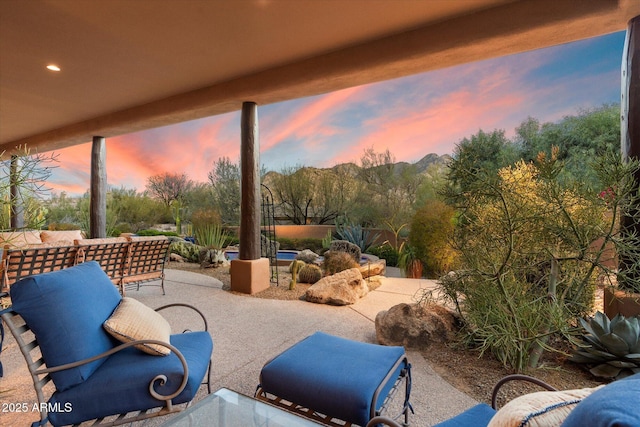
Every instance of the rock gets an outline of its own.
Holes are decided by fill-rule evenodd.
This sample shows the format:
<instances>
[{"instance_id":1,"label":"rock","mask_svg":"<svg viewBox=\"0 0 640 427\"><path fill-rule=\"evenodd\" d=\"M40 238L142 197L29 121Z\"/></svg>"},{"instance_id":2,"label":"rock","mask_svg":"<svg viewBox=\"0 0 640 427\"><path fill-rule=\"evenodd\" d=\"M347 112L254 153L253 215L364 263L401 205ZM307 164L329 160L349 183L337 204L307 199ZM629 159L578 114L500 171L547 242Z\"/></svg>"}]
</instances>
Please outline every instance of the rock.
<instances>
[{"instance_id":1,"label":"rock","mask_svg":"<svg viewBox=\"0 0 640 427\"><path fill-rule=\"evenodd\" d=\"M376 276L380 275L384 277L386 269L386 261L383 259L379 259L379 260L367 262L366 264L362 264L359 268L362 275L365 279L371 276Z\"/></svg>"},{"instance_id":2,"label":"rock","mask_svg":"<svg viewBox=\"0 0 640 427\"><path fill-rule=\"evenodd\" d=\"M185 261L183 257L178 254L174 253L171 253L169 259L170 261L175 262L184 263Z\"/></svg>"},{"instance_id":3,"label":"rock","mask_svg":"<svg viewBox=\"0 0 640 427\"><path fill-rule=\"evenodd\" d=\"M460 327L460 319L456 313L440 305L432 304L424 306L417 304L407 304L403 303L392 307L388 310L379 312L375 320L376 337L379 343L385 345L397 345L413 349L426 349L432 341L441 343L451 341Z\"/></svg>"},{"instance_id":4,"label":"rock","mask_svg":"<svg viewBox=\"0 0 640 427\"><path fill-rule=\"evenodd\" d=\"M295 259L300 260L308 264L315 264L319 263L320 256L314 252L308 249L305 249L301 251L295 256Z\"/></svg>"},{"instance_id":5,"label":"rock","mask_svg":"<svg viewBox=\"0 0 640 427\"><path fill-rule=\"evenodd\" d=\"M216 268L222 266L229 266L230 262L226 258L224 250L218 249L214 249L202 248L199 253L199 258L200 264L202 268L209 268L211 267Z\"/></svg>"},{"instance_id":6,"label":"rock","mask_svg":"<svg viewBox=\"0 0 640 427\"><path fill-rule=\"evenodd\" d=\"M261 243L260 241L261 247L261 257L265 258L269 258L269 255L275 258L281 244L275 240L271 240L262 233L260 236Z\"/></svg>"},{"instance_id":7,"label":"rock","mask_svg":"<svg viewBox=\"0 0 640 427\"><path fill-rule=\"evenodd\" d=\"M382 281L385 277L386 276L374 275L376 276L371 276L365 279L366 284L367 283L369 291L372 291L378 288L382 285Z\"/></svg>"},{"instance_id":8,"label":"rock","mask_svg":"<svg viewBox=\"0 0 640 427\"><path fill-rule=\"evenodd\" d=\"M307 289L305 296L307 301L317 303L322 303L336 305L346 305L355 303L360 298L368 293L368 287L361 274L358 268L352 268L321 279L316 283Z\"/></svg>"}]
</instances>

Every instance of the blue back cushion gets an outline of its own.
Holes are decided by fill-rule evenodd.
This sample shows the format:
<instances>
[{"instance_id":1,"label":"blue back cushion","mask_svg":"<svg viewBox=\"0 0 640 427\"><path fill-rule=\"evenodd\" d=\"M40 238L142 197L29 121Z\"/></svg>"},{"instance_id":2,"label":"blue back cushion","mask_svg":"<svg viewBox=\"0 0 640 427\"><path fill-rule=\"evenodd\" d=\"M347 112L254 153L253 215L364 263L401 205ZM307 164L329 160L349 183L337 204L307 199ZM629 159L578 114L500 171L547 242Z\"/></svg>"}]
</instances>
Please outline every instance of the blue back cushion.
<instances>
[{"instance_id":1,"label":"blue back cushion","mask_svg":"<svg viewBox=\"0 0 640 427\"><path fill-rule=\"evenodd\" d=\"M102 327L103 322L112 314L122 297L96 261L90 261L63 270L27 277L12 285L10 293L14 310L22 316L37 338L44 360L49 368L91 357L111 349L116 343ZM104 362L104 358L89 364L50 374L58 390L65 390L84 381Z\"/></svg>"},{"instance_id":2,"label":"blue back cushion","mask_svg":"<svg viewBox=\"0 0 640 427\"><path fill-rule=\"evenodd\" d=\"M640 411L637 406L640 401L640 373L621 380L616 381L596 391L580 402L564 421L561 427L582 427L586 426L593 427L636 427L640 426Z\"/></svg>"}]
</instances>

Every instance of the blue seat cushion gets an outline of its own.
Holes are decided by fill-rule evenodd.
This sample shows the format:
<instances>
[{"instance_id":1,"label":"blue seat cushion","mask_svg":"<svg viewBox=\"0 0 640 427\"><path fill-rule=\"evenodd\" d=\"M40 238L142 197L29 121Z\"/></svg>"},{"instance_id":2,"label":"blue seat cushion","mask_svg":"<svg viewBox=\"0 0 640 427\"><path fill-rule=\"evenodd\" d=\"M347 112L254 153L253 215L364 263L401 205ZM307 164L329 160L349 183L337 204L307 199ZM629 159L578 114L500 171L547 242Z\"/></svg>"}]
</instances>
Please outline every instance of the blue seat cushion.
<instances>
[{"instance_id":1,"label":"blue seat cushion","mask_svg":"<svg viewBox=\"0 0 640 427\"><path fill-rule=\"evenodd\" d=\"M484 403L481 403L474 406L458 415L443 422L437 424L433 427L486 427L489 423L491 419L497 412L490 406Z\"/></svg>"},{"instance_id":2,"label":"blue seat cushion","mask_svg":"<svg viewBox=\"0 0 640 427\"><path fill-rule=\"evenodd\" d=\"M149 393L149 385L155 376L162 374L169 378L164 386L156 386L155 391L166 396L176 391L183 378L183 367L175 353L162 357L146 354L135 348L128 348L109 357L90 378L81 384L67 390L55 392L49 401L51 408L57 408L61 410L49 413L49 421L55 426L79 423L96 418L123 413L160 407L164 405L164 401L155 400ZM193 399L206 373L213 349L213 342L208 332L191 332L172 335L170 341L184 356L188 366L189 373L186 387L172 402L176 404L184 403Z\"/></svg>"},{"instance_id":3,"label":"blue seat cushion","mask_svg":"<svg viewBox=\"0 0 640 427\"><path fill-rule=\"evenodd\" d=\"M102 324L112 313L121 299L119 292L97 262L91 261L62 270L26 277L13 284L10 291L13 309L20 314L36 336L44 359L48 368L77 361L97 355L114 347L117 343L104 329ZM86 380L105 360L101 359L76 368L50 374L57 390L65 390Z\"/></svg>"},{"instance_id":4,"label":"blue seat cushion","mask_svg":"<svg viewBox=\"0 0 640 427\"><path fill-rule=\"evenodd\" d=\"M640 400L640 373L635 375L616 381L597 390L580 402L564 421L561 427L636 427L640 426L640 412L636 406Z\"/></svg>"},{"instance_id":5,"label":"blue seat cushion","mask_svg":"<svg viewBox=\"0 0 640 427\"><path fill-rule=\"evenodd\" d=\"M319 332L316 333L299 342L270 361L261 369L260 384L263 390L271 394L332 417L360 425L366 425L383 403L386 396L399 376L402 369L407 367L407 363L404 348L395 346L390 347L354 341ZM376 390L379 394L375 399Z\"/></svg>"}]
</instances>

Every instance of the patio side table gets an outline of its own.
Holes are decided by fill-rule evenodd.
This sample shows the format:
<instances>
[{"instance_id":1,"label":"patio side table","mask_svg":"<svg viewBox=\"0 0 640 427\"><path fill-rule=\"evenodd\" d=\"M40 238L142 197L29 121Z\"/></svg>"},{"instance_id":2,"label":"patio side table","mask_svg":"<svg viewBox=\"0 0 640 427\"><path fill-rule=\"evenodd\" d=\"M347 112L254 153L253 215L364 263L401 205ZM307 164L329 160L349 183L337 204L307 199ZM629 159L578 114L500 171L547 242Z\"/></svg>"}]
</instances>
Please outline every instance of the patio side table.
<instances>
[{"instance_id":1,"label":"patio side table","mask_svg":"<svg viewBox=\"0 0 640 427\"><path fill-rule=\"evenodd\" d=\"M222 388L193 405L177 415L170 418L161 426L166 427L188 427L205 426L228 427L316 427L320 425L308 419L300 417L292 413L225 388Z\"/></svg>"}]
</instances>

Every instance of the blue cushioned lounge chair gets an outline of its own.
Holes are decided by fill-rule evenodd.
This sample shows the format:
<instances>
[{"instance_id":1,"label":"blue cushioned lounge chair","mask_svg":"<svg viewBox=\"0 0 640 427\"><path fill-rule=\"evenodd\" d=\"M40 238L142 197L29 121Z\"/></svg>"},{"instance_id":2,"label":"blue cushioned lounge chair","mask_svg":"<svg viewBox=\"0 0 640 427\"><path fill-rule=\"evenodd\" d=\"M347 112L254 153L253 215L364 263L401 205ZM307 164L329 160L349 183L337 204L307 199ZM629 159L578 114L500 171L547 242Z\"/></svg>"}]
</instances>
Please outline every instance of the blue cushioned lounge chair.
<instances>
[{"instance_id":1,"label":"blue cushioned lounge chair","mask_svg":"<svg viewBox=\"0 0 640 427\"><path fill-rule=\"evenodd\" d=\"M84 421L98 419L97 425L117 425L183 410L180 404L191 402L204 380L210 394L210 372L213 343L202 313L190 306L174 304L162 308L178 305L193 308L202 318L205 330L171 335L168 342L150 339L122 343L106 331L103 325L112 315L123 299L109 278L95 261L90 261L63 270L26 277L15 283L11 288L12 309L2 314L2 318L14 336L26 360L35 386L41 419L33 425L44 425L48 422L55 426L79 424ZM145 353L138 348L142 344L153 344L162 349L170 348L170 353L164 356ZM44 386L52 381L56 390L46 398ZM151 310L142 306L154 316L158 316Z\"/></svg>"}]
</instances>

